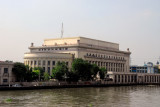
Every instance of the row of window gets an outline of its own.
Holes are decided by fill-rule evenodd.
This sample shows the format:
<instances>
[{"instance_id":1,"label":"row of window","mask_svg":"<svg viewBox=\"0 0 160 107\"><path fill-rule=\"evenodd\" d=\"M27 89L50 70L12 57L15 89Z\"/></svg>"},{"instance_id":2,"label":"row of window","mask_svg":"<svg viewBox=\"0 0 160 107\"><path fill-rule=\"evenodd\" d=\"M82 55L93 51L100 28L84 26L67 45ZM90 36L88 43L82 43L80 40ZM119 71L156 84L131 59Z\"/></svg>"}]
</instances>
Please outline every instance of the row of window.
<instances>
[{"instance_id":1,"label":"row of window","mask_svg":"<svg viewBox=\"0 0 160 107\"><path fill-rule=\"evenodd\" d=\"M89 63L94 64L95 64L100 67L101 66L102 68L102 66L106 68L106 69L110 71L114 71L118 72L123 71L124 73L124 64L120 63L116 63L106 62L95 61L91 61L87 60Z\"/></svg>"},{"instance_id":2,"label":"row of window","mask_svg":"<svg viewBox=\"0 0 160 107\"><path fill-rule=\"evenodd\" d=\"M141 69L139 70L143 69L147 69L147 67L131 67L129 68L134 70L138 69L136 70Z\"/></svg>"},{"instance_id":3,"label":"row of window","mask_svg":"<svg viewBox=\"0 0 160 107\"><path fill-rule=\"evenodd\" d=\"M112 66L123 67L125 65L121 63L118 63L106 62L95 61L91 61L87 60L89 63L93 64L97 64L99 66L104 66L102 65L107 66Z\"/></svg>"},{"instance_id":4,"label":"row of window","mask_svg":"<svg viewBox=\"0 0 160 107\"><path fill-rule=\"evenodd\" d=\"M54 68L55 67L50 68L52 67L47 67L47 70L48 74L50 74ZM46 68L44 67L43 66L43 70L46 71Z\"/></svg>"},{"instance_id":5,"label":"row of window","mask_svg":"<svg viewBox=\"0 0 160 107\"><path fill-rule=\"evenodd\" d=\"M68 50L68 48L62 48L64 47L60 48L40 48L39 51L45 51L58 50Z\"/></svg>"},{"instance_id":6,"label":"row of window","mask_svg":"<svg viewBox=\"0 0 160 107\"><path fill-rule=\"evenodd\" d=\"M130 72L134 72L141 73L147 73L147 70L130 70Z\"/></svg>"},{"instance_id":7,"label":"row of window","mask_svg":"<svg viewBox=\"0 0 160 107\"><path fill-rule=\"evenodd\" d=\"M46 60L40 61L42 60L36 61L37 60L33 61L26 61L26 64L29 65L44 65L44 67L47 63L48 66L53 65L53 66L56 65L56 61L44 61ZM66 62L67 67L68 66L68 62Z\"/></svg>"},{"instance_id":8,"label":"row of window","mask_svg":"<svg viewBox=\"0 0 160 107\"><path fill-rule=\"evenodd\" d=\"M101 58L113 59L118 60L124 60L124 57L112 56L105 55L99 54L95 54L87 53L86 56L94 57Z\"/></svg>"}]
</instances>

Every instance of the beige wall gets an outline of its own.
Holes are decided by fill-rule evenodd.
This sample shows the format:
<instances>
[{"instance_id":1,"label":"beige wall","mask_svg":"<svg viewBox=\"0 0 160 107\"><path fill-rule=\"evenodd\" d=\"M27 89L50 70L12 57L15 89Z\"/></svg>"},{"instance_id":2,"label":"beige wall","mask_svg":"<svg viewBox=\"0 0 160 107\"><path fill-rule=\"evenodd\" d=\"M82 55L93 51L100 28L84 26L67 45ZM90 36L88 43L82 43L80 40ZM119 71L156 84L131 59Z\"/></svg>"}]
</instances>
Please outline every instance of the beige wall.
<instances>
[{"instance_id":1,"label":"beige wall","mask_svg":"<svg viewBox=\"0 0 160 107\"><path fill-rule=\"evenodd\" d=\"M51 69L49 70L50 72L50 76L52 73L52 69L55 67L56 63L60 61L60 62L64 62L68 63L68 68L71 68L71 66L73 59L73 55L71 54L55 53L26 53L24 57L24 64L27 65L28 65L33 68L36 67L40 67L44 68L45 72L48 72L48 69ZM50 63L51 64L48 64L48 60ZM55 62L54 66L53 63L53 62ZM44 63L45 61L45 65Z\"/></svg>"},{"instance_id":2,"label":"beige wall","mask_svg":"<svg viewBox=\"0 0 160 107\"><path fill-rule=\"evenodd\" d=\"M8 85L12 82L15 82L15 78L16 79L14 74L12 73L13 63L7 62L0 62L0 85ZM8 69L8 73L4 73L4 68L7 68ZM7 82L3 82L4 79L7 79Z\"/></svg>"}]
</instances>

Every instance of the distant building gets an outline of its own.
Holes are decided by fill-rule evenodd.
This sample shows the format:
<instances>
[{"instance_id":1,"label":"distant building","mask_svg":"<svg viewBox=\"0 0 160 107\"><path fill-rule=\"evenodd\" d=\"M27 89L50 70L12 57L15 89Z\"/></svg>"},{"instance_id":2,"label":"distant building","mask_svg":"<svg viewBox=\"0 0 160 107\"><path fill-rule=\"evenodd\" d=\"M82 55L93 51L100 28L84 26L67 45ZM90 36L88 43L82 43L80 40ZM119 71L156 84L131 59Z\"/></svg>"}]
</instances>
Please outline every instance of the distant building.
<instances>
[{"instance_id":1,"label":"distant building","mask_svg":"<svg viewBox=\"0 0 160 107\"><path fill-rule=\"evenodd\" d=\"M7 61L0 61L0 85L9 85L11 82L15 82L15 77L13 73L12 74L13 62Z\"/></svg>"},{"instance_id":2,"label":"distant building","mask_svg":"<svg viewBox=\"0 0 160 107\"><path fill-rule=\"evenodd\" d=\"M137 66L131 67L131 73L130 70L129 62L131 52L130 52L128 48L127 51L123 51L119 50L119 44L98 40L82 37L71 37L73 38L68 38L48 39L44 40L44 44L41 46L36 46L32 43L30 47L29 48L30 52L25 53L24 56L24 64L29 66L33 68L36 67L42 67L46 73L47 71L50 75L52 70L55 66L58 61L62 62L62 61L66 63L68 66L68 68L71 68L72 63L75 58L81 58L92 64L96 64L97 66L106 68L107 69L107 73L106 80L109 78L110 81L111 79L113 83L120 84L126 84L147 83L160 83L160 74L155 74L154 68L152 63L148 63L147 66L143 66L139 67Z\"/></svg>"},{"instance_id":3,"label":"distant building","mask_svg":"<svg viewBox=\"0 0 160 107\"><path fill-rule=\"evenodd\" d=\"M132 66L134 65L130 66L130 72L137 73L158 73L158 71L157 67L154 66L152 62L149 62L143 66Z\"/></svg>"},{"instance_id":4,"label":"distant building","mask_svg":"<svg viewBox=\"0 0 160 107\"><path fill-rule=\"evenodd\" d=\"M160 68L160 64L157 60L157 66L159 70Z\"/></svg>"},{"instance_id":5,"label":"distant building","mask_svg":"<svg viewBox=\"0 0 160 107\"><path fill-rule=\"evenodd\" d=\"M62 62L63 60L67 64L70 69L71 67L71 65L75 57L76 58L81 58L89 62L89 63L98 65L100 67L104 67L108 70L106 71L121 72L129 72L129 59L131 52L130 54L129 49L126 51L120 51L119 48L119 44L98 40L82 37L74 37L70 38L64 38L52 39L48 39L44 40L44 44L41 46L34 46L32 42L31 46L29 47L30 51L31 52L25 53L24 58L24 64L27 65L28 65L33 68L36 67L41 67L47 72L51 74L52 69L53 69L58 61Z\"/></svg>"},{"instance_id":6,"label":"distant building","mask_svg":"<svg viewBox=\"0 0 160 107\"><path fill-rule=\"evenodd\" d=\"M130 72L139 73L147 73L147 66L130 66Z\"/></svg>"}]
</instances>

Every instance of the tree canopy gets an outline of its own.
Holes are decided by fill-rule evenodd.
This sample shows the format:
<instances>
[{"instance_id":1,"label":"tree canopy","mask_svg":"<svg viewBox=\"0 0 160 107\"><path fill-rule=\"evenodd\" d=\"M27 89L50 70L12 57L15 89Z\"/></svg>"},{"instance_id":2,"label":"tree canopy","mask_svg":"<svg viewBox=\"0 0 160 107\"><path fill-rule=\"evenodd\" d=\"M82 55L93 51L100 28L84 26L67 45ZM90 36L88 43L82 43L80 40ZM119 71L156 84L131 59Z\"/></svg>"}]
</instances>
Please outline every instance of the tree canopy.
<instances>
[{"instance_id":1,"label":"tree canopy","mask_svg":"<svg viewBox=\"0 0 160 107\"><path fill-rule=\"evenodd\" d=\"M102 72L96 64L91 64L84 60L80 58L78 58L74 60L72 64L72 71L70 71L74 73L73 74L77 76L78 79L83 80L91 80L95 78L98 71L101 71L100 74L103 79L104 79L104 76L103 76L105 72L104 71L106 70L102 69Z\"/></svg>"},{"instance_id":2,"label":"tree canopy","mask_svg":"<svg viewBox=\"0 0 160 107\"><path fill-rule=\"evenodd\" d=\"M100 79L104 79L106 73L106 69L104 68L100 68L95 64L91 64L84 60L80 58L76 58L78 59L74 59L73 63L72 61L72 66L71 71L68 71L68 68L65 62L58 62L55 67L52 71L52 77L61 81L62 80L67 79L69 81L76 81L81 80L85 81L92 80L96 79L96 76L99 71ZM22 63L16 62L18 63L15 63L13 68L12 70L15 75L16 75L17 79L17 81L25 81L42 80L49 80L50 76L49 74L44 71L41 67L34 67L36 68L29 67L27 64L26 66Z\"/></svg>"},{"instance_id":3,"label":"tree canopy","mask_svg":"<svg viewBox=\"0 0 160 107\"><path fill-rule=\"evenodd\" d=\"M50 79L50 75L46 72L44 72L44 80L46 81Z\"/></svg>"},{"instance_id":4,"label":"tree canopy","mask_svg":"<svg viewBox=\"0 0 160 107\"><path fill-rule=\"evenodd\" d=\"M30 81L42 79L43 81L44 77L44 71L41 67L37 67L33 68L28 66L27 64L26 67L23 63L18 62L14 63L14 65L12 71L15 75L17 79L17 81L28 81L29 82ZM40 72L40 76L39 74Z\"/></svg>"},{"instance_id":5,"label":"tree canopy","mask_svg":"<svg viewBox=\"0 0 160 107\"><path fill-rule=\"evenodd\" d=\"M101 69L100 67L100 70L99 74L101 79L104 79L105 75L107 72L107 71L103 66Z\"/></svg>"},{"instance_id":6,"label":"tree canopy","mask_svg":"<svg viewBox=\"0 0 160 107\"><path fill-rule=\"evenodd\" d=\"M58 62L55 67L52 71L52 77L59 80L63 80L64 79L64 75L67 74L68 74L68 68L65 62Z\"/></svg>"},{"instance_id":7,"label":"tree canopy","mask_svg":"<svg viewBox=\"0 0 160 107\"><path fill-rule=\"evenodd\" d=\"M16 63L15 62L12 70L15 75L17 79L17 81L24 81L25 77L24 79L25 75L26 77L27 71L26 67L23 63L17 62Z\"/></svg>"}]
</instances>

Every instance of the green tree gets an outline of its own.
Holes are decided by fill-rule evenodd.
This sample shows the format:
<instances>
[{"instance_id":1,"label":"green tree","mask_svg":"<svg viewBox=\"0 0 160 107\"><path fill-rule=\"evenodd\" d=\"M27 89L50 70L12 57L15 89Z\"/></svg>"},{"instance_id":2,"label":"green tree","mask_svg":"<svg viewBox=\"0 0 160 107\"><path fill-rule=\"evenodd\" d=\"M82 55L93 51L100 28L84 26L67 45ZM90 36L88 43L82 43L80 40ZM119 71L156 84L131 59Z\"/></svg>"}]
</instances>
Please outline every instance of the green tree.
<instances>
[{"instance_id":1,"label":"green tree","mask_svg":"<svg viewBox=\"0 0 160 107\"><path fill-rule=\"evenodd\" d=\"M91 68L92 68L91 64L86 61L82 60L84 59L78 58L74 60L72 64L72 69L71 73L72 71L74 75L77 75L77 78L83 80L90 80L91 78Z\"/></svg>"},{"instance_id":2,"label":"green tree","mask_svg":"<svg viewBox=\"0 0 160 107\"><path fill-rule=\"evenodd\" d=\"M49 80L50 76L47 72L44 72L44 80L47 81Z\"/></svg>"},{"instance_id":3,"label":"green tree","mask_svg":"<svg viewBox=\"0 0 160 107\"><path fill-rule=\"evenodd\" d=\"M101 79L104 79L105 75L107 72L107 71L103 66L101 69L100 67L100 70L99 74Z\"/></svg>"},{"instance_id":4,"label":"green tree","mask_svg":"<svg viewBox=\"0 0 160 107\"><path fill-rule=\"evenodd\" d=\"M52 74L53 78L55 78L59 80L63 80L65 73L67 74L68 72L68 68L65 62L58 62L53 70L52 69Z\"/></svg>"},{"instance_id":5,"label":"green tree","mask_svg":"<svg viewBox=\"0 0 160 107\"><path fill-rule=\"evenodd\" d=\"M67 81L71 82L72 81L77 82L79 79L79 75L77 73L70 71L69 73L68 71L67 77L68 77Z\"/></svg>"},{"instance_id":6,"label":"green tree","mask_svg":"<svg viewBox=\"0 0 160 107\"><path fill-rule=\"evenodd\" d=\"M24 81L24 78L26 75L27 70L24 64L19 62L18 62L14 63L14 65L12 71L15 75L17 79L17 81Z\"/></svg>"},{"instance_id":7,"label":"green tree","mask_svg":"<svg viewBox=\"0 0 160 107\"><path fill-rule=\"evenodd\" d=\"M92 64L91 71L92 78L93 80L96 76L98 72L99 71L100 71L99 67L95 64Z\"/></svg>"},{"instance_id":8,"label":"green tree","mask_svg":"<svg viewBox=\"0 0 160 107\"><path fill-rule=\"evenodd\" d=\"M33 80L32 75L33 74L32 71L32 67L29 67L27 64L26 66L26 70L27 70L25 78L25 80L29 82Z\"/></svg>"},{"instance_id":9,"label":"green tree","mask_svg":"<svg viewBox=\"0 0 160 107\"><path fill-rule=\"evenodd\" d=\"M32 73L32 79L35 80L39 80L40 70L33 70Z\"/></svg>"},{"instance_id":10,"label":"green tree","mask_svg":"<svg viewBox=\"0 0 160 107\"><path fill-rule=\"evenodd\" d=\"M41 80L45 79L44 78L44 72L45 72L43 68L41 67L35 67L34 70L38 70L40 73L41 74L37 77Z\"/></svg>"}]
</instances>

